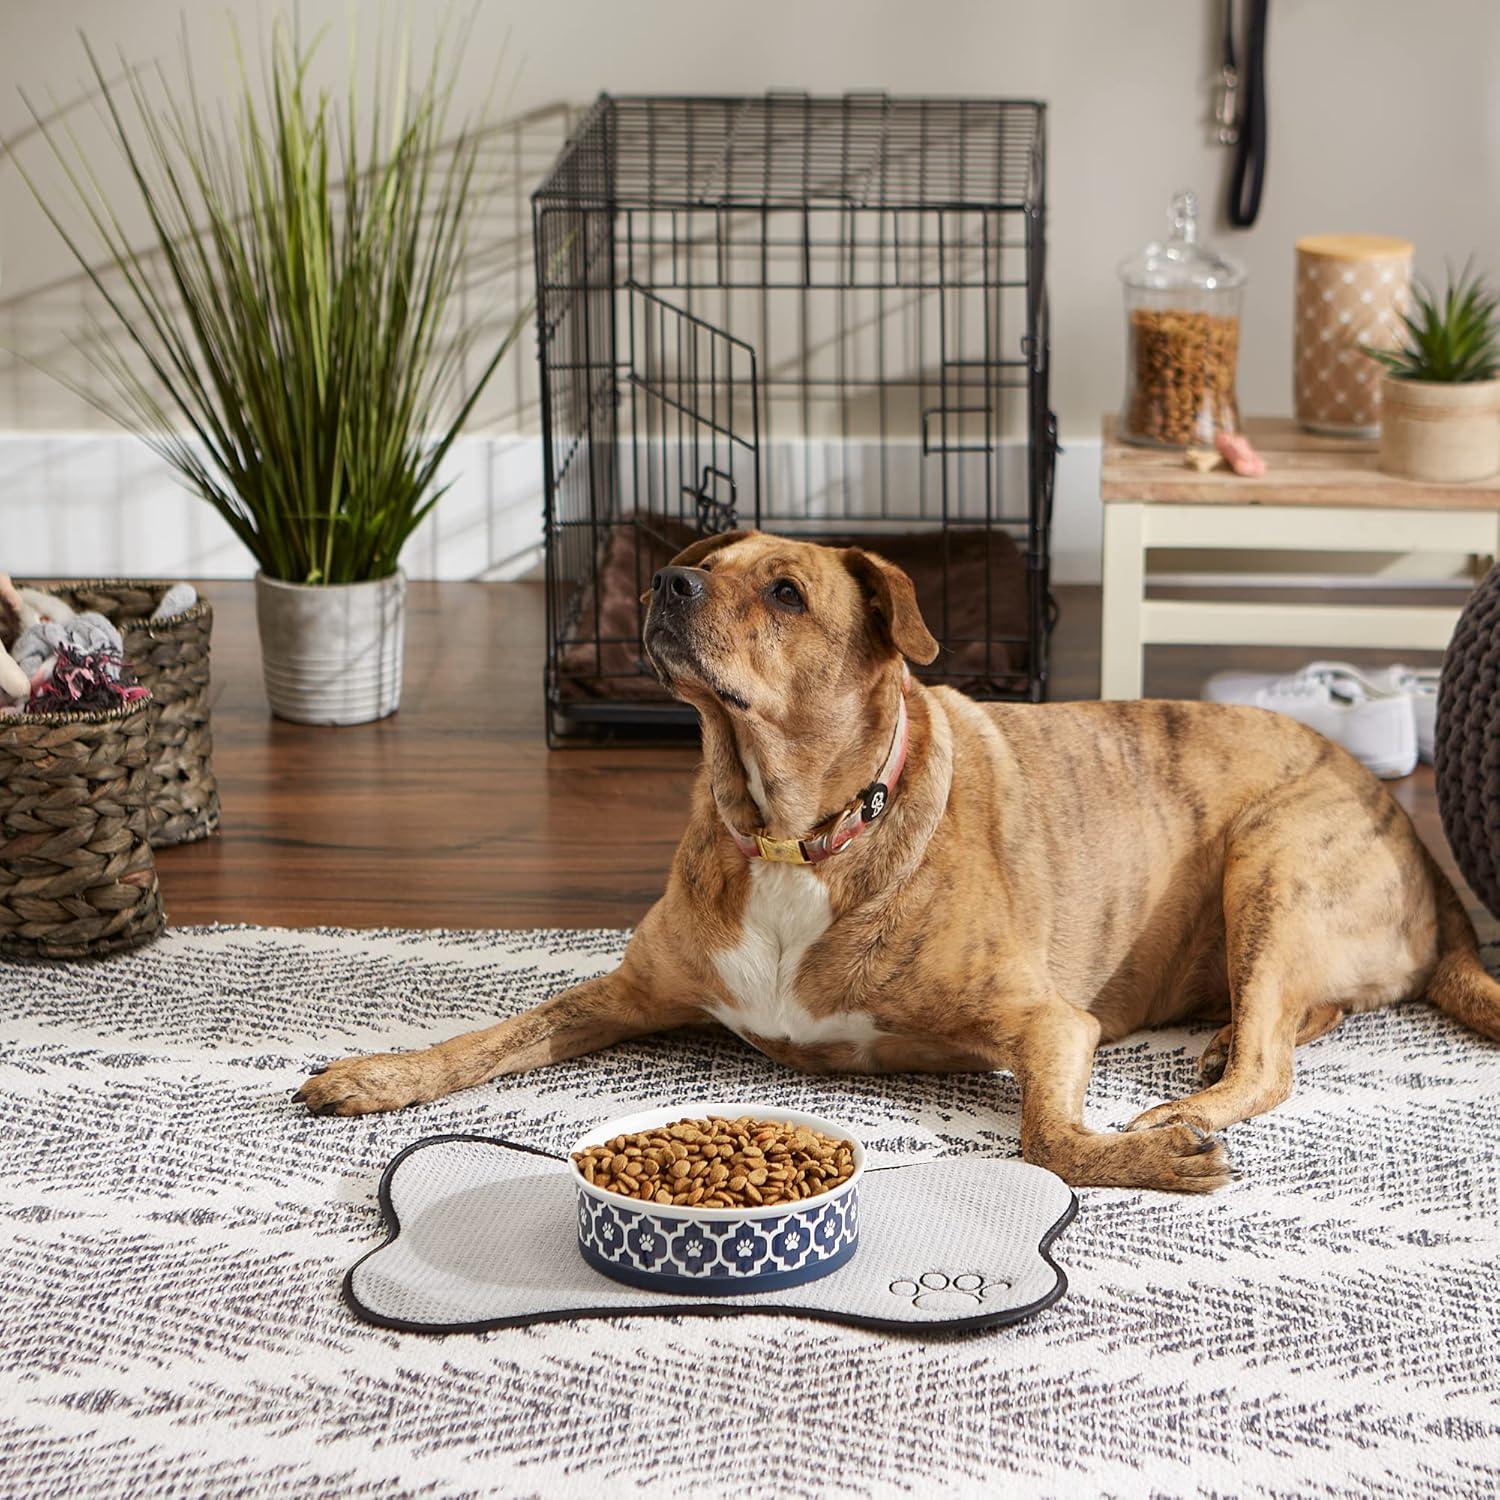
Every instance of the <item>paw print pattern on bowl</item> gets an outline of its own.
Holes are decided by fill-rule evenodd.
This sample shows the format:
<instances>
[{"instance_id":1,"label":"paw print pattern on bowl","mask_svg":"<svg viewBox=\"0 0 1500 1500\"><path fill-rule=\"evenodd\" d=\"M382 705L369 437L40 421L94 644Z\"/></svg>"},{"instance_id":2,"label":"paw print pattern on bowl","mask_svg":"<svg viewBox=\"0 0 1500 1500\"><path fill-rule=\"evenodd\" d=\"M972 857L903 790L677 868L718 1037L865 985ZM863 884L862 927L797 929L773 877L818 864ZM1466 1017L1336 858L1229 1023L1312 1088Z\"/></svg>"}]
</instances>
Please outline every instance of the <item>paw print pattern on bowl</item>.
<instances>
[{"instance_id":1,"label":"paw print pattern on bowl","mask_svg":"<svg viewBox=\"0 0 1500 1500\"><path fill-rule=\"evenodd\" d=\"M638 1222L627 1231L625 1243L627 1252L636 1264L648 1270L660 1264L669 1254L668 1236L656 1226L638 1215Z\"/></svg>"},{"instance_id":2,"label":"paw print pattern on bowl","mask_svg":"<svg viewBox=\"0 0 1500 1500\"><path fill-rule=\"evenodd\" d=\"M611 1205L593 1205L593 1211L586 1212L580 1203L579 1230L580 1242L586 1241L600 1254L611 1256L621 1253L628 1228L638 1221L639 1216L617 1209Z\"/></svg>"},{"instance_id":3,"label":"paw print pattern on bowl","mask_svg":"<svg viewBox=\"0 0 1500 1500\"><path fill-rule=\"evenodd\" d=\"M889 1292L921 1310L939 1312L952 1316L961 1314L965 1306L975 1310L984 1306L987 1294L995 1288L1010 1288L1010 1281L1000 1278L991 1278L980 1272L970 1271L952 1275L936 1271L927 1271L915 1278L900 1278L890 1283Z\"/></svg>"},{"instance_id":4,"label":"paw print pattern on bowl","mask_svg":"<svg viewBox=\"0 0 1500 1500\"><path fill-rule=\"evenodd\" d=\"M678 1272L693 1276L707 1276L712 1272L719 1259L718 1245L714 1237L699 1223L688 1221L670 1241L670 1258Z\"/></svg>"},{"instance_id":5,"label":"paw print pattern on bowl","mask_svg":"<svg viewBox=\"0 0 1500 1500\"><path fill-rule=\"evenodd\" d=\"M723 1236L720 1253L725 1265L742 1275L749 1276L757 1270L770 1254L769 1240L761 1230L747 1224L733 1227Z\"/></svg>"},{"instance_id":6,"label":"paw print pattern on bowl","mask_svg":"<svg viewBox=\"0 0 1500 1500\"><path fill-rule=\"evenodd\" d=\"M639 1204L597 1188L575 1172L579 1250L591 1267L615 1279L651 1290L727 1295L776 1290L808 1282L838 1269L853 1256L858 1236L858 1180L863 1168L863 1148L856 1143L856 1173L826 1196L771 1206L705 1210L685 1205ZM579 1146L686 1117L757 1115L805 1123L827 1134L850 1136L846 1127L808 1115L737 1105L704 1105L671 1111L654 1111L598 1127Z\"/></svg>"},{"instance_id":7,"label":"paw print pattern on bowl","mask_svg":"<svg viewBox=\"0 0 1500 1500\"><path fill-rule=\"evenodd\" d=\"M857 1193L768 1219L703 1224L625 1208L580 1195L578 1219L580 1249L595 1268L637 1285L694 1284L698 1289L722 1294L769 1288L768 1277L781 1287L834 1270L852 1254L857 1232Z\"/></svg>"},{"instance_id":8,"label":"paw print pattern on bowl","mask_svg":"<svg viewBox=\"0 0 1500 1500\"><path fill-rule=\"evenodd\" d=\"M839 1204L829 1205L832 1211L821 1214L812 1228L812 1236L818 1248L826 1251L835 1248L845 1237L857 1234L857 1196L843 1201L841 1213Z\"/></svg>"},{"instance_id":9,"label":"paw print pattern on bowl","mask_svg":"<svg viewBox=\"0 0 1500 1500\"><path fill-rule=\"evenodd\" d=\"M772 1254L781 1265L791 1270L801 1264L815 1247L815 1235L811 1228L799 1218L786 1223L774 1234L772 1241Z\"/></svg>"}]
</instances>

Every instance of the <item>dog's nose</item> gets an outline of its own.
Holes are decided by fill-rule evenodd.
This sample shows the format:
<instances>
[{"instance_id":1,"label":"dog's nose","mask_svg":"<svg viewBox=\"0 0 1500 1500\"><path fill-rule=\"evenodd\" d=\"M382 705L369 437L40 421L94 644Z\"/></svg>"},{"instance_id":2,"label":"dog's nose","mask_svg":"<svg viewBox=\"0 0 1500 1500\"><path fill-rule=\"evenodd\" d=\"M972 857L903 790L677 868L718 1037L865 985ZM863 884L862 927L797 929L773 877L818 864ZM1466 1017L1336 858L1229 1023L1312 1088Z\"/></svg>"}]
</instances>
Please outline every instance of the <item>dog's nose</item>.
<instances>
[{"instance_id":1,"label":"dog's nose","mask_svg":"<svg viewBox=\"0 0 1500 1500\"><path fill-rule=\"evenodd\" d=\"M666 604L691 601L700 598L704 592L704 582L700 572L689 568L673 566L662 569L653 576L651 585L653 594Z\"/></svg>"}]
</instances>

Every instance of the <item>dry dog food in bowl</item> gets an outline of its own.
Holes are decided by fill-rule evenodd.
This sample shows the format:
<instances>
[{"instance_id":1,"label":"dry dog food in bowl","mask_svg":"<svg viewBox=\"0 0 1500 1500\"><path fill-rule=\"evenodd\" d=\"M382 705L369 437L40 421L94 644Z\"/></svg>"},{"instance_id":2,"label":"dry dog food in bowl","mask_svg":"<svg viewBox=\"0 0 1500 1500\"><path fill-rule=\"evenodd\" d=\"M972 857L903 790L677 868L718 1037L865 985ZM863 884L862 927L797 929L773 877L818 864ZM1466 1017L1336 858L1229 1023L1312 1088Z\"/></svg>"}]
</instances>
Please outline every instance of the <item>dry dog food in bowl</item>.
<instances>
[{"instance_id":1,"label":"dry dog food in bowl","mask_svg":"<svg viewBox=\"0 0 1500 1500\"><path fill-rule=\"evenodd\" d=\"M858 1181L864 1166L864 1148L845 1126L800 1112L708 1103L647 1112L606 1123L582 1136L569 1153L577 1187L579 1249L589 1265L619 1281L659 1290L724 1295L780 1289L816 1279L846 1263L856 1249L858 1234Z\"/></svg>"}]
</instances>

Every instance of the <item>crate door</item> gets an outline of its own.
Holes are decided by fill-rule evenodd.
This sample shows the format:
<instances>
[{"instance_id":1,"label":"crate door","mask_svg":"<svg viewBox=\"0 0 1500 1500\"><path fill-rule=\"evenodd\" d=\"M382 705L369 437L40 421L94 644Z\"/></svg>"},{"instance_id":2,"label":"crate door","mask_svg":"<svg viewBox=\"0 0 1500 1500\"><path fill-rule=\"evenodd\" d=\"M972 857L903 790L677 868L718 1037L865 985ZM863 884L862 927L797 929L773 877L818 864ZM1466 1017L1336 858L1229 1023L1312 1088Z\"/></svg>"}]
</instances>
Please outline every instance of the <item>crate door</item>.
<instances>
[{"instance_id":1,"label":"crate door","mask_svg":"<svg viewBox=\"0 0 1500 1500\"><path fill-rule=\"evenodd\" d=\"M753 347L632 283L625 288L628 363L627 398L630 450L624 464L626 483L633 488L636 521L680 537L684 526L699 536L758 526L760 514L760 400Z\"/></svg>"}]
</instances>

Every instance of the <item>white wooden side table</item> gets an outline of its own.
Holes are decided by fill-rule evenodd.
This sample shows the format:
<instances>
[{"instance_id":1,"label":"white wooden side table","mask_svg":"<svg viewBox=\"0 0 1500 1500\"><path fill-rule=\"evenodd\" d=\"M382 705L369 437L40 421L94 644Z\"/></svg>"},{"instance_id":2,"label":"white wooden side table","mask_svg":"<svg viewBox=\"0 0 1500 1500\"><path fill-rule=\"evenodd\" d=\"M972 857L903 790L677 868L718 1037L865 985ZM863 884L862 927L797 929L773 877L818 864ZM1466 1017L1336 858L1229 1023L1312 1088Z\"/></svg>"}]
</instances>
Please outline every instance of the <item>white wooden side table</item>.
<instances>
[{"instance_id":1,"label":"white wooden side table","mask_svg":"<svg viewBox=\"0 0 1500 1500\"><path fill-rule=\"evenodd\" d=\"M1254 645L1443 650L1460 613L1456 608L1391 604L1296 604L1146 598L1146 557L1149 549L1301 550L1332 553L1464 553L1490 558L1500 555L1500 477L1466 484L1426 484L1380 473L1375 443L1309 435L1289 419L1250 420L1244 431L1268 464L1263 478L1247 480L1220 469L1204 474L1186 466L1179 452L1129 445L1117 440L1114 417L1105 418L1101 481L1104 523L1101 697L1108 699L1137 698L1142 692L1144 647L1154 644Z\"/></svg>"}]
</instances>

